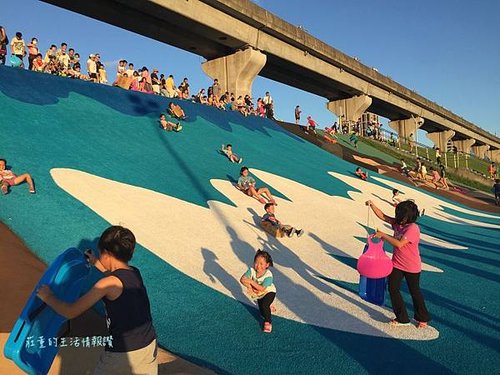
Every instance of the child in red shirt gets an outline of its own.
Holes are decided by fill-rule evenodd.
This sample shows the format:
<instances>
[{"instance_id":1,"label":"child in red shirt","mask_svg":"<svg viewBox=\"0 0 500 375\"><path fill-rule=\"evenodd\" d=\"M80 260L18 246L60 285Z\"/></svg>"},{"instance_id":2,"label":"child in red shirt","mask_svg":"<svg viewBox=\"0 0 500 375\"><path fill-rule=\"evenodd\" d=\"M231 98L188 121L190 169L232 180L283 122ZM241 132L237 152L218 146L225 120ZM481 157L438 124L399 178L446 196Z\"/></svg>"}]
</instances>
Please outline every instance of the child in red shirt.
<instances>
[{"instance_id":1,"label":"child in red shirt","mask_svg":"<svg viewBox=\"0 0 500 375\"><path fill-rule=\"evenodd\" d=\"M316 134L315 127L316 129L317 123L311 118L313 117L309 116L307 117L307 121L306 132L308 132L311 128L314 133L315 134Z\"/></svg>"}]
</instances>

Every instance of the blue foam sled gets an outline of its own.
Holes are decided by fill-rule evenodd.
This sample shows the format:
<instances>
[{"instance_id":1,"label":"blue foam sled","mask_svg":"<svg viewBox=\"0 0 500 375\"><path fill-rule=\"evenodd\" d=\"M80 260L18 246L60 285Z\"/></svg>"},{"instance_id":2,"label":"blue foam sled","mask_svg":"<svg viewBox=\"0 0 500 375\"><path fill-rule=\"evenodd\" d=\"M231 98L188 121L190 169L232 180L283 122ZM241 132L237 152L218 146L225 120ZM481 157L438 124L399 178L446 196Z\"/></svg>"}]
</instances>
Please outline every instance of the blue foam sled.
<instances>
[{"instance_id":1,"label":"blue foam sled","mask_svg":"<svg viewBox=\"0 0 500 375\"><path fill-rule=\"evenodd\" d=\"M11 55L9 59L10 65L13 67L20 67L23 63L23 61L18 57L14 55Z\"/></svg>"},{"instance_id":2,"label":"blue foam sled","mask_svg":"<svg viewBox=\"0 0 500 375\"><path fill-rule=\"evenodd\" d=\"M385 298L386 278L372 279L364 276L360 276L359 287L359 295L362 299L366 301L380 306L384 304ZM368 248L368 244L366 244L363 253L365 253Z\"/></svg>"},{"instance_id":3,"label":"blue foam sled","mask_svg":"<svg viewBox=\"0 0 500 375\"><path fill-rule=\"evenodd\" d=\"M80 296L82 288L89 274L90 267L83 253L75 248L70 248L62 253L52 262L35 287L13 328L4 348L4 355L11 360L26 373L35 375L46 374L50 368L58 350L55 345L49 346L47 339L57 337L61 327L67 319L58 314L36 296L36 291L39 286L46 284L60 300L71 303L77 300ZM40 348L38 341L39 336L45 337L45 348ZM35 345L27 345L28 342L34 342ZM34 341L27 341L30 337Z\"/></svg>"}]
</instances>

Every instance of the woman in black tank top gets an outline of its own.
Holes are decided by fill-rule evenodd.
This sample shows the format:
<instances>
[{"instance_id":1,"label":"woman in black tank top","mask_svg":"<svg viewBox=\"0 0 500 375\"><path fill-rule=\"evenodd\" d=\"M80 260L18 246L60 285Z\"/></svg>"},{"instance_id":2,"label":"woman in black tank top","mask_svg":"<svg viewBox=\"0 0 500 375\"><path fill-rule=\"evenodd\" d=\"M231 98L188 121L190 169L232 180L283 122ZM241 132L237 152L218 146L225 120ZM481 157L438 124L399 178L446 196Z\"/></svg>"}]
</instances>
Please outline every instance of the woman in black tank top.
<instances>
[{"instance_id":1,"label":"woman in black tank top","mask_svg":"<svg viewBox=\"0 0 500 375\"><path fill-rule=\"evenodd\" d=\"M76 317L90 308L102 298L106 307L108 328L112 338L111 345L106 346L105 350L98 363L94 374L157 374L156 348L156 335L151 316L149 299L140 273L138 269L127 264L133 255L136 242L135 237L131 231L120 226L112 226L105 230L99 240L98 246L100 253L99 258L94 257L89 249L86 254L90 262L103 272L107 272L106 276L95 284L92 289L74 303L66 303L58 299L45 284L38 291L38 297L51 307L59 314L69 319Z\"/></svg>"}]
</instances>

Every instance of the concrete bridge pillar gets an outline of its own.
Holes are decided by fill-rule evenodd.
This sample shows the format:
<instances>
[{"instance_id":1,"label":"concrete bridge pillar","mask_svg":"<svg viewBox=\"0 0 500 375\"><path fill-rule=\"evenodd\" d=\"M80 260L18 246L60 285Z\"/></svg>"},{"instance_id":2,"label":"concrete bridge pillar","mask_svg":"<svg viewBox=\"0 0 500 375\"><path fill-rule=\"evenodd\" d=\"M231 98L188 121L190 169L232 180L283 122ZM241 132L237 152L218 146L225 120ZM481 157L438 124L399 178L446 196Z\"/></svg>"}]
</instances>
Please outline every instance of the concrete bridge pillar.
<instances>
[{"instance_id":1,"label":"concrete bridge pillar","mask_svg":"<svg viewBox=\"0 0 500 375\"><path fill-rule=\"evenodd\" d=\"M399 120L390 121L387 125L397 132L400 138L407 139L409 138L410 134L413 134L413 139L416 140L416 133L417 129L421 127L424 123L424 119L420 117L416 117L412 118Z\"/></svg>"},{"instance_id":2,"label":"concrete bridge pillar","mask_svg":"<svg viewBox=\"0 0 500 375\"><path fill-rule=\"evenodd\" d=\"M489 156L490 160L496 163L500 163L500 150L496 149L497 150L490 150L489 152Z\"/></svg>"},{"instance_id":3,"label":"concrete bridge pillar","mask_svg":"<svg viewBox=\"0 0 500 375\"><path fill-rule=\"evenodd\" d=\"M234 93L237 98L240 94L243 96L247 94L251 95L253 81L264 66L268 57L263 53L257 50L251 48L247 48L230 55L207 61L202 64L202 69L207 75L213 79L218 79L220 85L223 92L228 91Z\"/></svg>"},{"instance_id":4,"label":"concrete bridge pillar","mask_svg":"<svg viewBox=\"0 0 500 375\"><path fill-rule=\"evenodd\" d=\"M470 151L472 146L476 141L473 139L467 139L463 140L453 141L453 145L457 148L458 152L460 152L466 154L470 154Z\"/></svg>"},{"instance_id":5,"label":"concrete bridge pillar","mask_svg":"<svg viewBox=\"0 0 500 375\"><path fill-rule=\"evenodd\" d=\"M444 130L446 131L429 133L426 136L434 143L435 147L438 147L442 152L446 152L447 148L447 144L450 139L455 135L455 131L451 130Z\"/></svg>"},{"instance_id":6,"label":"concrete bridge pillar","mask_svg":"<svg viewBox=\"0 0 500 375\"><path fill-rule=\"evenodd\" d=\"M339 117L339 121L341 124L346 121L350 123L354 123L358 121L362 114L368 109L372 102L372 98L367 95L361 95L350 98L327 102L327 109L332 112Z\"/></svg>"},{"instance_id":7,"label":"concrete bridge pillar","mask_svg":"<svg viewBox=\"0 0 500 375\"><path fill-rule=\"evenodd\" d=\"M483 145L479 146L473 146L472 148L473 152L477 158L482 159L484 159L485 156L490 147L489 145Z\"/></svg>"}]
</instances>

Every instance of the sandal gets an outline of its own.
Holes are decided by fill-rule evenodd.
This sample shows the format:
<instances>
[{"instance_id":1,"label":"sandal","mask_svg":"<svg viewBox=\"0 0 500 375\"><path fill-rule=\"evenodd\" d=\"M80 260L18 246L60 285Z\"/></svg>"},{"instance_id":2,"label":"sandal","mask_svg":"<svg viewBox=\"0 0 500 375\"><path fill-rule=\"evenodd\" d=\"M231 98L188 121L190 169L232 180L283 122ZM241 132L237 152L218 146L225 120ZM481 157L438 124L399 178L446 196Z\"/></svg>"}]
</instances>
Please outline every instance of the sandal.
<instances>
[{"instance_id":1,"label":"sandal","mask_svg":"<svg viewBox=\"0 0 500 375\"><path fill-rule=\"evenodd\" d=\"M428 323L426 322L419 322L417 321L416 327L420 329L422 328L426 328L428 327Z\"/></svg>"},{"instance_id":2,"label":"sandal","mask_svg":"<svg viewBox=\"0 0 500 375\"><path fill-rule=\"evenodd\" d=\"M263 328L263 332L268 333L272 332L272 324L269 322L265 322Z\"/></svg>"},{"instance_id":3,"label":"sandal","mask_svg":"<svg viewBox=\"0 0 500 375\"><path fill-rule=\"evenodd\" d=\"M409 326L411 322L403 323L400 322L395 319L394 319L390 321L389 324L390 325L394 327L403 326Z\"/></svg>"}]
</instances>

